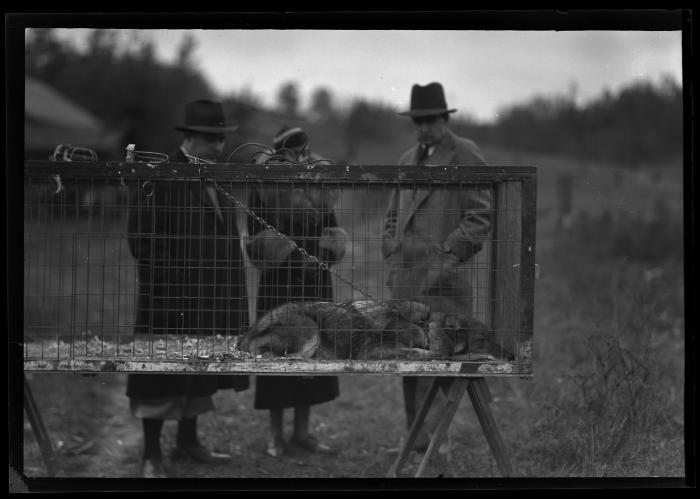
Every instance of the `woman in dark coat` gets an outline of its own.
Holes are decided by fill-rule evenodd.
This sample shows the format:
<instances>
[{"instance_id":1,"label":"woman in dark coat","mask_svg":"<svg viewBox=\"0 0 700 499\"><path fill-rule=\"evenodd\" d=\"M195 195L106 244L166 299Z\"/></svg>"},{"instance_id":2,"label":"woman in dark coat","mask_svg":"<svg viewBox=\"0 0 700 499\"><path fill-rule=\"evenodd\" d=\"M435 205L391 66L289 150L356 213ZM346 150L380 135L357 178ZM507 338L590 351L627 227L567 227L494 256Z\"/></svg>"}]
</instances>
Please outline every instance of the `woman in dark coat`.
<instances>
[{"instance_id":1,"label":"woman in dark coat","mask_svg":"<svg viewBox=\"0 0 700 499\"><path fill-rule=\"evenodd\" d=\"M247 303L243 254L235 209L215 190L199 182L171 179L146 182L132 195L128 221L128 245L137 264L138 286L135 332L155 340L157 335L188 337L236 334L247 326ZM127 390L132 413L143 420L144 444L142 471L144 477L165 477L159 441L163 420L178 419L177 447L173 454L213 464L227 462L231 456L207 450L198 440L196 427L197 415L214 409L211 396L220 388L247 389L249 376L161 374L138 374L128 375ZM193 162L195 157L211 161L220 156L224 143L224 133L234 129L223 125L223 113L220 104L210 101L195 101L186 107L185 126L176 128L186 133L180 150L170 155L170 161L181 163Z\"/></svg>"},{"instance_id":2,"label":"woman in dark coat","mask_svg":"<svg viewBox=\"0 0 700 499\"><path fill-rule=\"evenodd\" d=\"M255 213L310 254L326 264L332 264L342 259L347 235L338 225L333 207L335 200L332 190L293 188L291 184L281 184L274 187L259 188L252 192L249 205ZM260 271L257 305L258 318L271 309L290 301L333 301L331 273L305 256L288 241L276 234L258 221L253 221L248 231L252 235L248 247L250 258ZM326 451L330 449L308 433L310 406L333 400L340 394L337 376L257 376L256 381L255 409L270 409L271 437L267 449L268 455L277 456L285 451L283 436L283 408L295 408L292 443L310 451ZM287 144L286 149L293 151L296 144Z\"/></svg>"}]
</instances>

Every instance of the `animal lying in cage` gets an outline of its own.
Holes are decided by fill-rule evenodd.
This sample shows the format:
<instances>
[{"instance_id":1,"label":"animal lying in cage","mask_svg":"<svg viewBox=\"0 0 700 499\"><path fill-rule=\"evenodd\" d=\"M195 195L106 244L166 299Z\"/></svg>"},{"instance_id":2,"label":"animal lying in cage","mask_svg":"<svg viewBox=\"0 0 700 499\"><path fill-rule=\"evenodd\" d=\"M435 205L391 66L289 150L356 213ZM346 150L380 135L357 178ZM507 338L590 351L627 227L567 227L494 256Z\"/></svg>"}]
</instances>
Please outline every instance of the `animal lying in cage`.
<instances>
[{"instance_id":1,"label":"animal lying in cage","mask_svg":"<svg viewBox=\"0 0 700 499\"><path fill-rule=\"evenodd\" d=\"M321 302L290 302L268 312L243 335L239 347L242 351L265 357L288 356L326 360L400 360L421 360L440 359L463 360L512 360L514 355L496 341L494 334L481 322L463 315L450 315L432 310L424 303L413 301L376 302L364 300L341 303Z\"/></svg>"}]
</instances>

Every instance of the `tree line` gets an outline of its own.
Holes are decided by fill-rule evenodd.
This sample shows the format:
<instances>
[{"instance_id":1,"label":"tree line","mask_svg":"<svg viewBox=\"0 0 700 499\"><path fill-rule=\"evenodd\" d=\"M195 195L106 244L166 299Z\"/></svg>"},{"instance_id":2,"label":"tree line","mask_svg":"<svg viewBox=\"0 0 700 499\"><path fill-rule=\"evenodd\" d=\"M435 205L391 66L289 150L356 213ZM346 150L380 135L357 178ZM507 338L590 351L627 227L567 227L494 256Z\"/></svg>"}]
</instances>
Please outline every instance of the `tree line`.
<instances>
[{"instance_id":1,"label":"tree line","mask_svg":"<svg viewBox=\"0 0 700 499\"><path fill-rule=\"evenodd\" d=\"M253 124L260 113L273 113L282 121L321 126L325 139L341 145L336 156L351 162L365 142L393 143L399 135L410 134L410 121L397 116L397 110L383 103L358 98L349 104L338 103L330 88L319 87L312 92L308 106L302 108L299 87L294 81L284 82L278 90L276 109L266 109L254 93L249 91L217 96L192 59L197 44L192 36L183 37L172 63L156 59L153 41L136 37L124 42L111 30L92 30L82 51L58 38L50 28L32 31L25 43L25 75L42 79L79 104L90 110L110 127L123 133L123 144L136 143L141 148L157 151L169 151L177 145L178 138L171 127L180 121L183 103L196 98L216 98L221 100L230 121L238 124L248 140L270 139L257 134ZM683 134L683 100L681 85L669 77L658 83L647 81L632 82L615 93L608 91L585 104L577 104L571 95L540 96L504 107L494 122L485 124L453 114L451 124L456 131L483 144L537 153L568 155L595 161L609 161L631 167L644 163L659 163L681 154Z\"/></svg>"},{"instance_id":2,"label":"tree line","mask_svg":"<svg viewBox=\"0 0 700 499\"><path fill-rule=\"evenodd\" d=\"M513 104L504 109L495 123L488 125L467 125L468 132L479 141L496 144L503 144L515 149L540 153L567 155L594 161L607 161L631 167L641 164L662 164L670 159L681 156L683 144L683 101L682 86L670 77L664 77L658 84L646 80L629 83L613 94L609 90L584 105L577 105L573 96L537 96L526 102Z\"/></svg>"}]
</instances>

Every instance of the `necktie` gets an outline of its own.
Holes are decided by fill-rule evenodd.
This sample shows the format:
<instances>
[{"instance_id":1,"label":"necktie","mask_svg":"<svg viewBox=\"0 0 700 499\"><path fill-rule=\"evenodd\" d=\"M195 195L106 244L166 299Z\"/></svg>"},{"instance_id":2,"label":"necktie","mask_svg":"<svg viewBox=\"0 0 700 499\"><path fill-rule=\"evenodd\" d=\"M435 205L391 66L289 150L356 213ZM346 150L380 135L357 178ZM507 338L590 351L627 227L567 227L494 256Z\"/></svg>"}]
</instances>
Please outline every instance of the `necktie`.
<instances>
[{"instance_id":1,"label":"necktie","mask_svg":"<svg viewBox=\"0 0 700 499\"><path fill-rule=\"evenodd\" d=\"M418 163L423 163L434 151L435 146L430 146L426 144L422 144L419 146L418 153Z\"/></svg>"},{"instance_id":2,"label":"necktie","mask_svg":"<svg viewBox=\"0 0 700 499\"><path fill-rule=\"evenodd\" d=\"M418 152L418 161L420 162L424 161L427 157L428 156L429 148L427 145L423 144L422 143L419 147Z\"/></svg>"}]
</instances>

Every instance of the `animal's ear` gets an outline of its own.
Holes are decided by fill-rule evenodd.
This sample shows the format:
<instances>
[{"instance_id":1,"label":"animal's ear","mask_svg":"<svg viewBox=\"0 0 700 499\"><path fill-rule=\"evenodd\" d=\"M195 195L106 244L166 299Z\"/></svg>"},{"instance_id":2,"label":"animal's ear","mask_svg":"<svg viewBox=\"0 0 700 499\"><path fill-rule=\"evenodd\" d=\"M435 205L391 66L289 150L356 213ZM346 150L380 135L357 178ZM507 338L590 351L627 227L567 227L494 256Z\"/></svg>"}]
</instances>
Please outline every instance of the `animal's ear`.
<instances>
[{"instance_id":1,"label":"animal's ear","mask_svg":"<svg viewBox=\"0 0 700 499\"><path fill-rule=\"evenodd\" d=\"M453 315L449 315L445 317L444 322L444 327L447 328L452 329L454 330L459 329L461 322L458 317L457 317Z\"/></svg>"}]
</instances>

